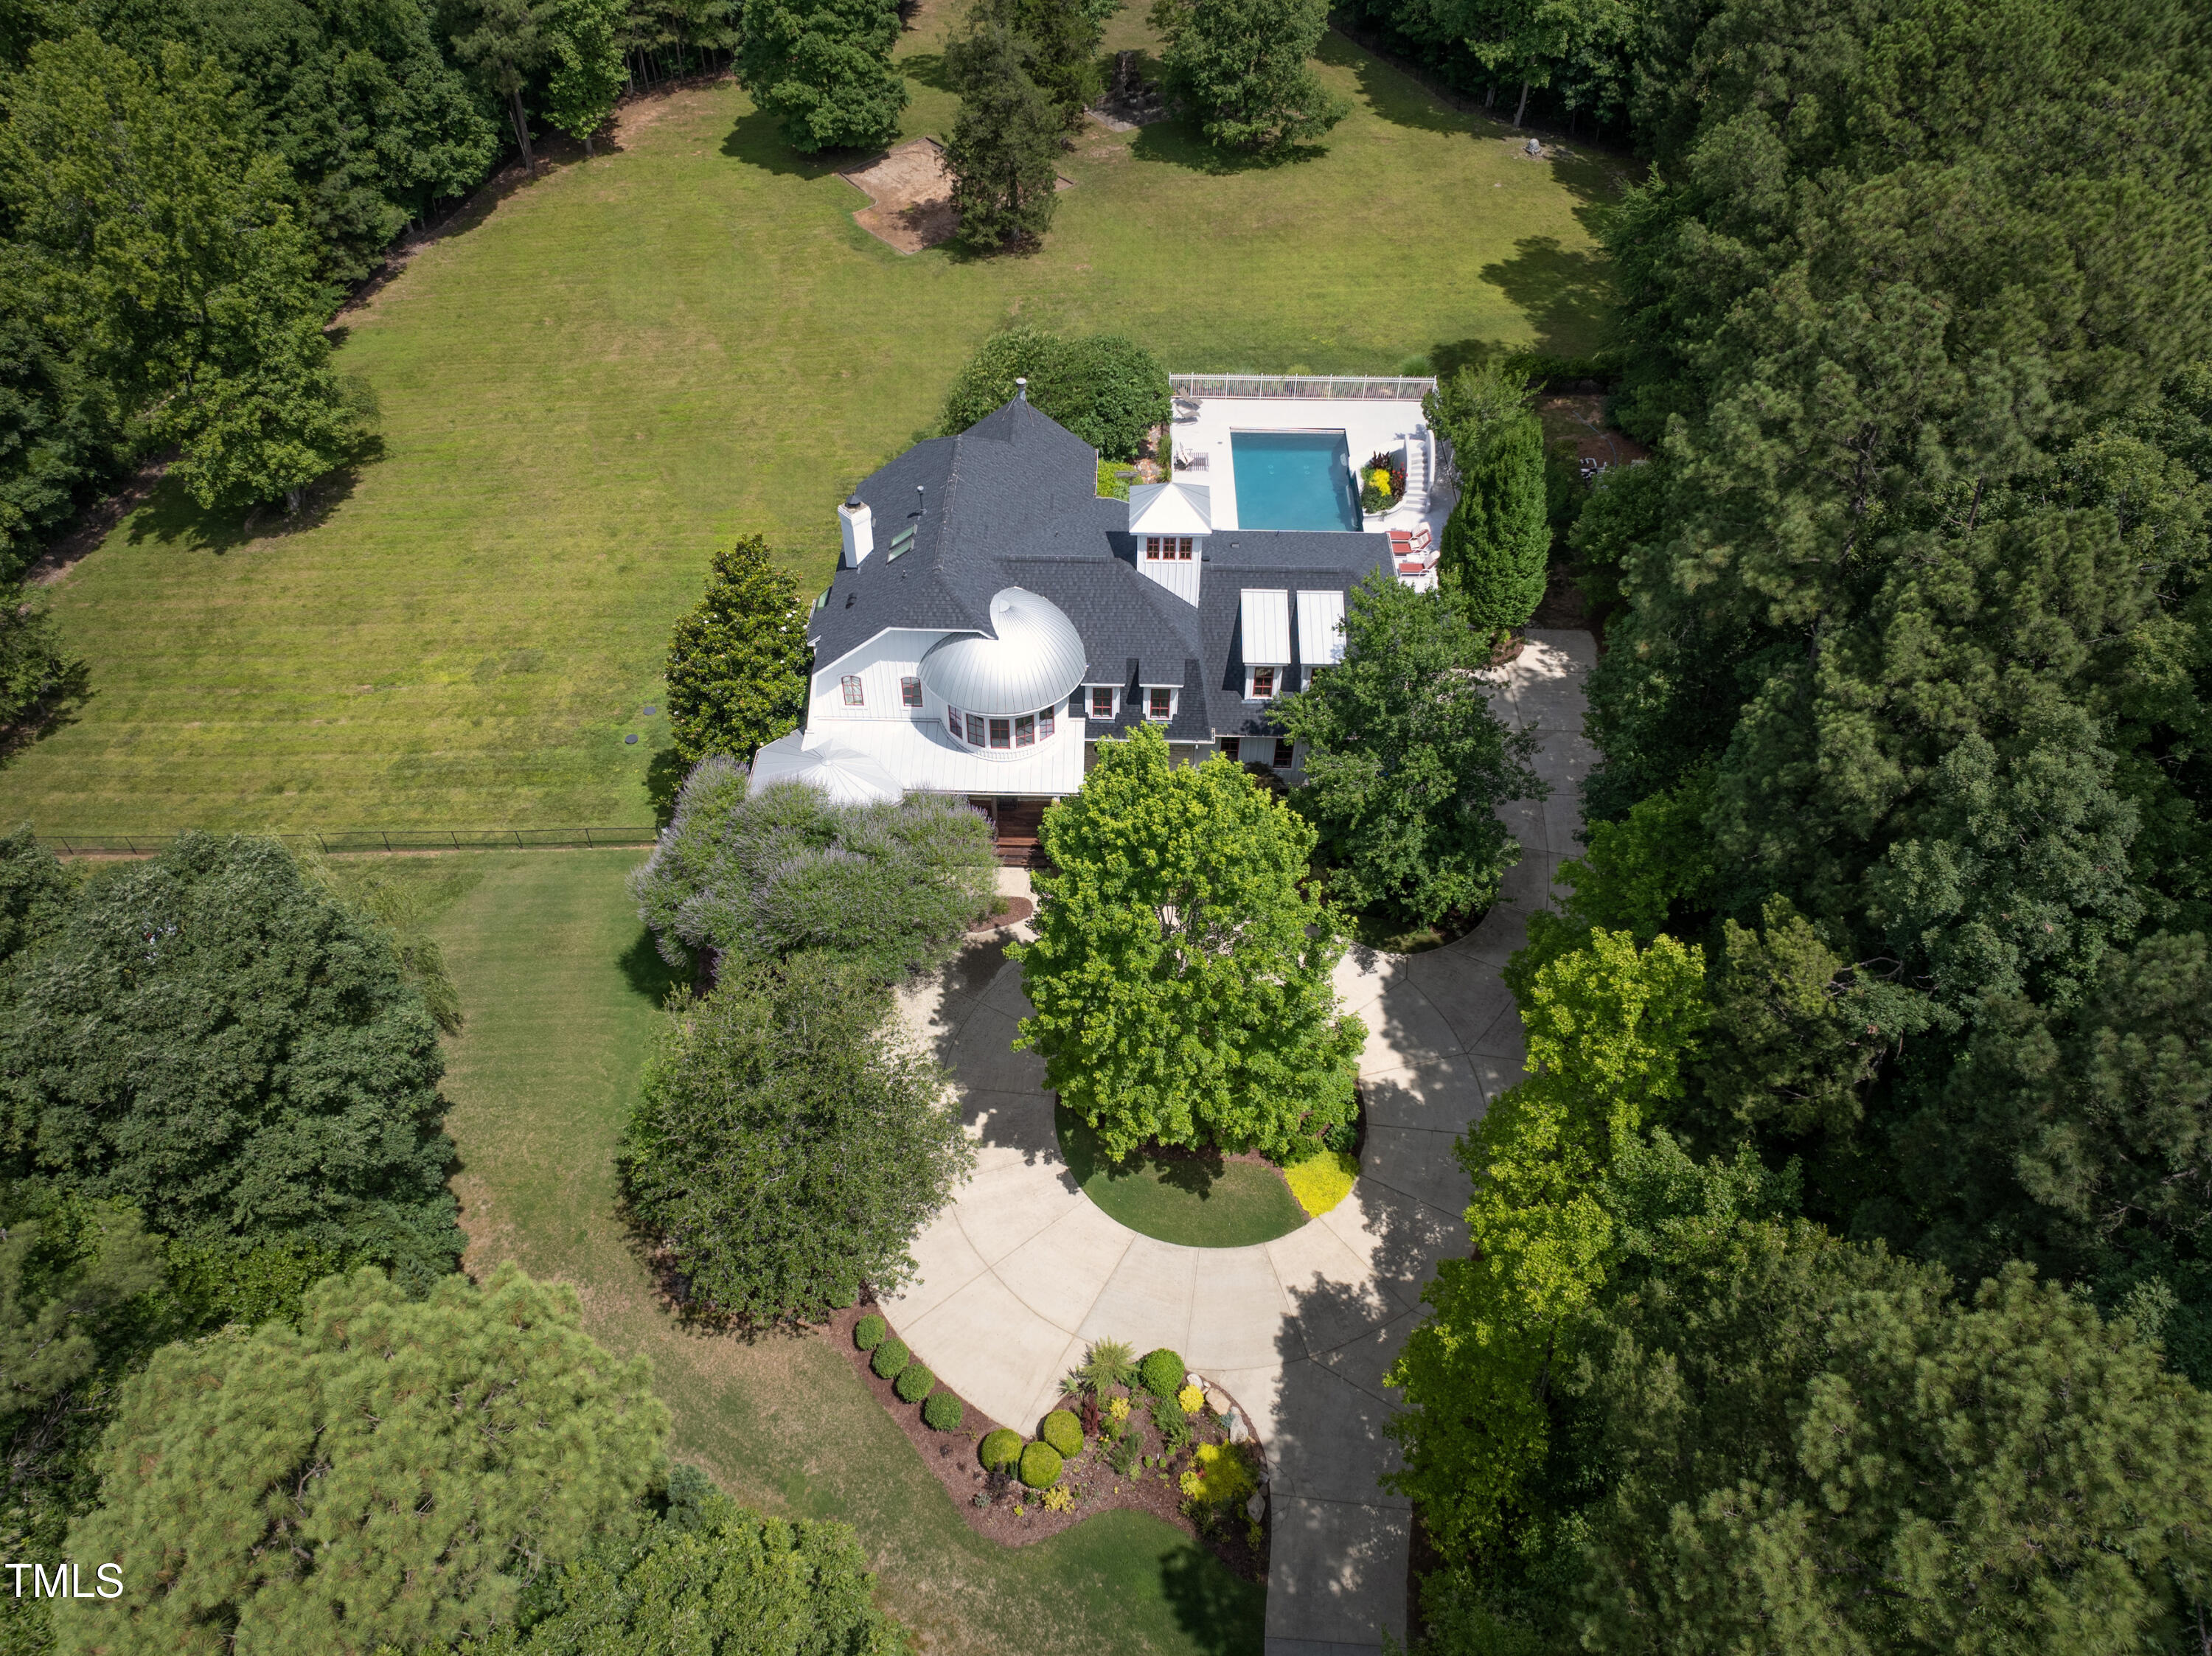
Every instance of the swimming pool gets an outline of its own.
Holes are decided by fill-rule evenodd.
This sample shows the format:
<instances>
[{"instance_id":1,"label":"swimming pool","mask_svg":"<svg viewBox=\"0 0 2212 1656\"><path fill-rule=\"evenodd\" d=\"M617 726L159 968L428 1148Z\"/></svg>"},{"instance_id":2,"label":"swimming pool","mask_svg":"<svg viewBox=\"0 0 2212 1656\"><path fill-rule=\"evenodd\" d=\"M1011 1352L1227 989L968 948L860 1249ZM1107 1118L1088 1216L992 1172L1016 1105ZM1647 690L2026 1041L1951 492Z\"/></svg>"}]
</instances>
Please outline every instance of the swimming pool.
<instances>
[{"instance_id":1,"label":"swimming pool","mask_svg":"<svg viewBox=\"0 0 2212 1656\"><path fill-rule=\"evenodd\" d=\"M1340 431L1231 432L1231 445L1237 521L1243 529L1359 531L1363 519L1352 484L1346 435Z\"/></svg>"}]
</instances>

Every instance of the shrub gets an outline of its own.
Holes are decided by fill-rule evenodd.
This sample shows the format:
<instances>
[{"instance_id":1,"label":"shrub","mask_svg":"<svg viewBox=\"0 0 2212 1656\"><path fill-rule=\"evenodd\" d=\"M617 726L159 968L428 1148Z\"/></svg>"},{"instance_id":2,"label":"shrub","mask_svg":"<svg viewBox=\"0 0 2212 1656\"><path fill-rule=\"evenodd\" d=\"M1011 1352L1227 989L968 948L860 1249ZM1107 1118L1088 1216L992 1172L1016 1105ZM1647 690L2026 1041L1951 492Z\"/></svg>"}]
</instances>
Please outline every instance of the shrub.
<instances>
[{"instance_id":1,"label":"shrub","mask_svg":"<svg viewBox=\"0 0 2212 1656\"><path fill-rule=\"evenodd\" d=\"M1055 1410L1044 1416L1040 1432L1040 1438L1065 1459L1073 1458L1082 1452L1085 1440L1080 1423L1073 1413L1063 1410Z\"/></svg>"},{"instance_id":2,"label":"shrub","mask_svg":"<svg viewBox=\"0 0 2212 1656\"><path fill-rule=\"evenodd\" d=\"M749 796L746 769L726 755L703 761L683 784L674 816L649 858L631 877L630 889L665 959L681 967L689 952L709 948L736 961L772 961L809 949L848 955L874 981L888 984L942 963L995 900L995 861L988 824L964 802L920 794L896 803L840 806L805 784L783 784Z\"/></svg>"},{"instance_id":3,"label":"shrub","mask_svg":"<svg viewBox=\"0 0 2212 1656\"><path fill-rule=\"evenodd\" d=\"M1058 1482L1063 1468L1063 1456L1048 1442L1034 1441L1027 1444L1021 1452L1018 1465L1018 1476L1023 1484L1029 1488L1041 1489L1049 1488Z\"/></svg>"},{"instance_id":4,"label":"shrub","mask_svg":"<svg viewBox=\"0 0 2212 1656\"><path fill-rule=\"evenodd\" d=\"M979 1446L979 1459L983 1467L988 1471L1003 1471L1015 1465L1022 1455L1024 1439L1010 1429L1000 1428L987 1435Z\"/></svg>"},{"instance_id":5,"label":"shrub","mask_svg":"<svg viewBox=\"0 0 2212 1656\"><path fill-rule=\"evenodd\" d=\"M878 1313L869 1313L858 1320L852 1333L855 1348L864 1351L873 1351L885 1340L889 1333L888 1325L883 1316Z\"/></svg>"},{"instance_id":6,"label":"shrub","mask_svg":"<svg viewBox=\"0 0 2212 1656\"><path fill-rule=\"evenodd\" d=\"M1154 1350L1144 1357L1139 1367L1140 1384L1156 1398L1172 1400L1183 1384L1188 1372L1183 1360L1174 1351L1164 1348Z\"/></svg>"},{"instance_id":7,"label":"shrub","mask_svg":"<svg viewBox=\"0 0 2212 1656\"><path fill-rule=\"evenodd\" d=\"M964 1408L958 1398L948 1391L938 1390L931 1392L923 1402L921 1412L923 1422L935 1431L948 1432L958 1430L964 1422Z\"/></svg>"},{"instance_id":8,"label":"shrub","mask_svg":"<svg viewBox=\"0 0 2212 1656\"><path fill-rule=\"evenodd\" d=\"M1183 1495L1205 1506L1222 1507L1242 1504L1258 1487L1240 1445L1200 1444L1194 1453L1192 1465L1179 1482Z\"/></svg>"},{"instance_id":9,"label":"shrub","mask_svg":"<svg viewBox=\"0 0 2212 1656\"><path fill-rule=\"evenodd\" d=\"M895 1289L912 1271L911 1242L942 1207L974 1156L957 1113L945 1108L942 1071L897 1036L888 1003L865 970L830 956L809 954L776 967L738 964L705 1002L690 1001L669 1015L641 1083L620 1162L634 1221L684 1277L696 1309L750 1326L817 1320L855 1274L883 1289Z\"/></svg>"},{"instance_id":10,"label":"shrub","mask_svg":"<svg viewBox=\"0 0 2212 1656\"><path fill-rule=\"evenodd\" d=\"M941 429L948 435L959 434L994 411L1016 394L1015 378L1026 376L1030 402L1109 459L1133 459L1149 430L1170 418L1171 386L1164 368L1152 354L1127 338L1106 334L1066 342L1041 330L1024 327L1004 331L986 340L955 381L947 398Z\"/></svg>"},{"instance_id":11,"label":"shrub","mask_svg":"<svg viewBox=\"0 0 2212 1656\"><path fill-rule=\"evenodd\" d=\"M933 1373L920 1362L911 1362L898 1373L894 1386L895 1393L901 1401L911 1404L921 1401L930 1394L935 1385Z\"/></svg>"},{"instance_id":12,"label":"shrub","mask_svg":"<svg viewBox=\"0 0 2212 1656\"><path fill-rule=\"evenodd\" d=\"M1060 1513L1072 1510L1074 1505L1073 1491L1063 1487L1054 1487L1045 1491L1042 1503L1048 1512Z\"/></svg>"},{"instance_id":13,"label":"shrub","mask_svg":"<svg viewBox=\"0 0 2212 1656\"><path fill-rule=\"evenodd\" d=\"M1204 1392L1196 1384L1188 1384L1180 1389L1176 1395L1176 1402L1187 1415L1197 1415L1204 1404Z\"/></svg>"},{"instance_id":14,"label":"shrub","mask_svg":"<svg viewBox=\"0 0 2212 1656\"><path fill-rule=\"evenodd\" d=\"M1317 1216L1334 1209L1350 1192L1358 1175L1358 1160L1347 1150L1324 1149L1282 1170L1285 1182L1308 1215Z\"/></svg>"},{"instance_id":15,"label":"shrub","mask_svg":"<svg viewBox=\"0 0 2212 1656\"><path fill-rule=\"evenodd\" d=\"M749 762L758 747L798 728L805 715L811 651L806 639L805 605L792 577L775 567L765 542L756 534L712 557L704 597L674 628L665 670L667 710L678 756L688 765L717 752Z\"/></svg>"},{"instance_id":16,"label":"shrub","mask_svg":"<svg viewBox=\"0 0 2212 1656\"><path fill-rule=\"evenodd\" d=\"M875 1348L870 1364L872 1370L878 1377L887 1380L896 1380L907 1368L912 1361L911 1353L904 1343L895 1337L887 1338Z\"/></svg>"}]
</instances>

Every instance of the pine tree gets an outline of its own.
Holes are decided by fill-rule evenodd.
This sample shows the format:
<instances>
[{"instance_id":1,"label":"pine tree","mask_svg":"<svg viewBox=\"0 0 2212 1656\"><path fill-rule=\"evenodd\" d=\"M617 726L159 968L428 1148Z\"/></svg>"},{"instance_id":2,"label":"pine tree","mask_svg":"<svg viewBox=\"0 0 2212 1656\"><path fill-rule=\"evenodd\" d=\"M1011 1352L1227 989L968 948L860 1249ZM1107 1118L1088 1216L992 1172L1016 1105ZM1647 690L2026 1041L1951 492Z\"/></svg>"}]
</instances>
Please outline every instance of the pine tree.
<instances>
[{"instance_id":1,"label":"pine tree","mask_svg":"<svg viewBox=\"0 0 2212 1656\"><path fill-rule=\"evenodd\" d=\"M968 34L947 45L947 70L962 97L961 109L945 149L945 164L953 179L952 199L965 240L982 250L1041 240L1050 225L1056 202L1056 166L1062 119L1026 67L1032 54L1016 28L1014 7L1006 0L980 0L969 16Z\"/></svg>"},{"instance_id":2,"label":"pine tree","mask_svg":"<svg viewBox=\"0 0 2212 1656\"><path fill-rule=\"evenodd\" d=\"M1066 0L1013 0L1012 9L1014 24L1025 47L1025 69L1054 107L1064 131L1073 132L1082 128L1087 109L1103 90L1103 77L1097 56L1103 27L1096 8L1071 3Z\"/></svg>"},{"instance_id":3,"label":"pine tree","mask_svg":"<svg viewBox=\"0 0 2212 1656\"><path fill-rule=\"evenodd\" d=\"M811 650L806 639L804 607L793 578L773 565L764 538L750 535L711 561L706 594L675 627L666 664L667 707L679 756L689 765L712 753L723 753L749 764L758 747L795 729L805 716Z\"/></svg>"},{"instance_id":4,"label":"pine tree","mask_svg":"<svg viewBox=\"0 0 2212 1656\"><path fill-rule=\"evenodd\" d=\"M1550 529L1547 513L1541 429L1534 415L1517 413L1480 433L1471 452L1455 446L1462 491L1444 530L1441 563L1446 585L1456 591L1471 625L1491 633L1524 626L1542 600L1547 580Z\"/></svg>"},{"instance_id":5,"label":"pine tree","mask_svg":"<svg viewBox=\"0 0 2212 1656\"><path fill-rule=\"evenodd\" d=\"M828 149L863 149L894 140L908 95L904 78L891 67L891 52L902 28L896 0L744 0L734 66L737 78L760 110L777 118L787 143L804 155Z\"/></svg>"}]
</instances>

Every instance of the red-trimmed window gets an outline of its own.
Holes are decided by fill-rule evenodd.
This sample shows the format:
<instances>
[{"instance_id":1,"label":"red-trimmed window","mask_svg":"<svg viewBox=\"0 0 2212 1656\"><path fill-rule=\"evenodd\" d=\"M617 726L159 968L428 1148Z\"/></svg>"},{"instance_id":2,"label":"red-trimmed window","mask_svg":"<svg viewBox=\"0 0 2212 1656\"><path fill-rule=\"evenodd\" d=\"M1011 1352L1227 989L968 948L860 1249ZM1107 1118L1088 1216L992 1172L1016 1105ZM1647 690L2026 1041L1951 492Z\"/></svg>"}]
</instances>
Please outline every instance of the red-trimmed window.
<instances>
[{"instance_id":1,"label":"red-trimmed window","mask_svg":"<svg viewBox=\"0 0 2212 1656\"><path fill-rule=\"evenodd\" d=\"M1177 554L1179 561L1190 561L1194 554L1194 537L1182 537L1178 541L1179 550Z\"/></svg>"},{"instance_id":2,"label":"red-trimmed window","mask_svg":"<svg viewBox=\"0 0 2212 1656\"><path fill-rule=\"evenodd\" d=\"M1016 716L1014 722L1014 745L1018 748L1034 745L1036 741L1036 719L1034 715Z\"/></svg>"},{"instance_id":3,"label":"red-trimmed window","mask_svg":"<svg viewBox=\"0 0 2212 1656\"><path fill-rule=\"evenodd\" d=\"M1154 720L1168 720L1172 715L1172 691L1170 688L1154 687L1148 689L1148 717Z\"/></svg>"},{"instance_id":4,"label":"red-trimmed window","mask_svg":"<svg viewBox=\"0 0 2212 1656\"><path fill-rule=\"evenodd\" d=\"M1294 744L1292 741L1278 738L1275 746L1273 765L1279 768L1287 768L1293 763Z\"/></svg>"},{"instance_id":5,"label":"red-trimmed window","mask_svg":"<svg viewBox=\"0 0 2212 1656\"><path fill-rule=\"evenodd\" d=\"M966 735L969 744L981 747L987 745L987 725L984 717L969 713L966 718Z\"/></svg>"},{"instance_id":6,"label":"red-trimmed window","mask_svg":"<svg viewBox=\"0 0 2212 1656\"><path fill-rule=\"evenodd\" d=\"M1255 699L1271 699L1275 694L1276 669L1272 666L1257 667L1253 670L1253 695Z\"/></svg>"},{"instance_id":7,"label":"red-trimmed window","mask_svg":"<svg viewBox=\"0 0 2212 1656\"><path fill-rule=\"evenodd\" d=\"M1037 734L1040 740L1051 738L1056 732L1056 708L1047 708L1037 715Z\"/></svg>"},{"instance_id":8,"label":"red-trimmed window","mask_svg":"<svg viewBox=\"0 0 2212 1656\"><path fill-rule=\"evenodd\" d=\"M1008 749L1012 746L1012 720L1005 718L993 718L988 720L988 746L994 749Z\"/></svg>"},{"instance_id":9,"label":"red-trimmed window","mask_svg":"<svg viewBox=\"0 0 2212 1656\"><path fill-rule=\"evenodd\" d=\"M908 676L901 679L902 704L906 707L920 709L925 705L921 681L918 677Z\"/></svg>"},{"instance_id":10,"label":"red-trimmed window","mask_svg":"<svg viewBox=\"0 0 2212 1656\"><path fill-rule=\"evenodd\" d=\"M1091 717L1103 719L1111 719L1114 715L1115 691L1109 688L1093 688L1091 691Z\"/></svg>"},{"instance_id":11,"label":"red-trimmed window","mask_svg":"<svg viewBox=\"0 0 2212 1656\"><path fill-rule=\"evenodd\" d=\"M861 678L854 675L842 676L841 682L843 705L848 707L864 707L864 692Z\"/></svg>"}]
</instances>

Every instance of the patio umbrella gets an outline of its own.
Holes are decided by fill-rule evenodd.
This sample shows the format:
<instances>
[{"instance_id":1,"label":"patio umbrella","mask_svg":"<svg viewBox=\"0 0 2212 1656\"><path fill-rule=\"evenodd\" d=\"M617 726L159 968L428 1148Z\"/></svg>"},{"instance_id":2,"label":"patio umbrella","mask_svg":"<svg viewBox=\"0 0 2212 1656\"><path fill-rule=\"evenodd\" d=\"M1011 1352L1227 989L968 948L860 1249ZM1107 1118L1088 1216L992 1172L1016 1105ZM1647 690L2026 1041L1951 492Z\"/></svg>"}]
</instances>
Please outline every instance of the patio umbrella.
<instances>
[{"instance_id":1,"label":"patio umbrella","mask_svg":"<svg viewBox=\"0 0 2212 1656\"><path fill-rule=\"evenodd\" d=\"M773 783L800 781L819 789L837 804L861 804L902 799L904 791L897 778L880 759L860 748L830 738L810 749L802 745L804 733L796 731L760 748L751 768L748 792L755 794Z\"/></svg>"}]
</instances>

